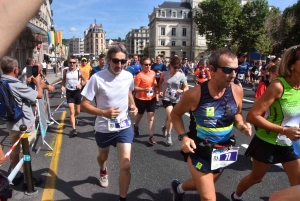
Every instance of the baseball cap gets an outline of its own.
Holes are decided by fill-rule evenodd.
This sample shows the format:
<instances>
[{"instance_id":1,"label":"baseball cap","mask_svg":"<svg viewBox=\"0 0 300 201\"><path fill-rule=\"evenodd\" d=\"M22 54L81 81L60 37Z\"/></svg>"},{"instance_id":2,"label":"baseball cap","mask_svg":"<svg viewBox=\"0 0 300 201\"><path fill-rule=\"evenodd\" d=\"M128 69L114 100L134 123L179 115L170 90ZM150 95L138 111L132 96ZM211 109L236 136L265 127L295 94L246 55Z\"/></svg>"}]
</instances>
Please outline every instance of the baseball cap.
<instances>
[{"instance_id":1,"label":"baseball cap","mask_svg":"<svg viewBox=\"0 0 300 201\"><path fill-rule=\"evenodd\" d=\"M240 53L238 54L238 58L241 57L245 57L249 55L245 52L246 53Z\"/></svg>"},{"instance_id":2,"label":"baseball cap","mask_svg":"<svg viewBox=\"0 0 300 201\"><path fill-rule=\"evenodd\" d=\"M85 61L83 60L87 61L88 60L84 57L80 59L82 60L80 61Z\"/></svg>"}]
</instances>

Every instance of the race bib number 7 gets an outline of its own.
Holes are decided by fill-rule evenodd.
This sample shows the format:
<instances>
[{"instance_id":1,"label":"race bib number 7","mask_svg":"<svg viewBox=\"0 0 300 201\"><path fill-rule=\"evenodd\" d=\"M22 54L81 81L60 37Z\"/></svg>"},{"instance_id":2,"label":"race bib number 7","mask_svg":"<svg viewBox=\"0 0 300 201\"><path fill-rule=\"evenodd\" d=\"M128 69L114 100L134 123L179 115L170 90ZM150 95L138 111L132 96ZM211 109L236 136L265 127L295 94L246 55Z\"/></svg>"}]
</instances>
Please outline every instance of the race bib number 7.
<instances>
[{"instance_id":1,"label":"race bib number 7","mask_svg":"<svg viewBox=\"0 0 300 201\"><path fill-rule=\"evenodd\" d=\"M219 149L213 149L212 155L211 166L211 170L216 170L216 169L225 167L237 161L239 147L227 147L229 148Z\"/></svg>"}]
</instances>

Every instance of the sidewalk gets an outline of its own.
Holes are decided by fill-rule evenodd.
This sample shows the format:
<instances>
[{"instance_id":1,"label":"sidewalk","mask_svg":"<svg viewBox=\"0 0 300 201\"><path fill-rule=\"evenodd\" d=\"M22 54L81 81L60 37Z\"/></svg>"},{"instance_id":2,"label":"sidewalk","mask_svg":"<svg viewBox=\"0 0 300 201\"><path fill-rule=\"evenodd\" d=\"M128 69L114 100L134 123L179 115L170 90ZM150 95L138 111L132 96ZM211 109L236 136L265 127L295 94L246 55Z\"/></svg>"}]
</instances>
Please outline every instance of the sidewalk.
<instances>
[{"instance_id":1,"label":"sidewalk","mask_svg":"<svg viewBox=\"0 0 300 201\"><path fill-rule=\"evenodd\" d=\"M57 77L56 75L53 71L52 69L48 69L47 72L47 73L46 77L49 84L52 84L61 80L61 73L59 73L61 72L57 73Z\"/></svg>"}]
</instances>

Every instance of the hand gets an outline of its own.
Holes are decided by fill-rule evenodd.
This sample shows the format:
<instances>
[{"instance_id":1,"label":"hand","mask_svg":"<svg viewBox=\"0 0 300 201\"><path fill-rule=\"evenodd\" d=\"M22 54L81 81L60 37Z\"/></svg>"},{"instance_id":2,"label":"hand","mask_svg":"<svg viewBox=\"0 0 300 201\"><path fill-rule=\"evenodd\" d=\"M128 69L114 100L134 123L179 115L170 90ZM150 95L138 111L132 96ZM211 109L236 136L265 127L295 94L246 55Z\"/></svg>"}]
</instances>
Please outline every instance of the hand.
<instances>
[{"instance_id":1,"label":"hand","mask_svg":"<svg viewBox=\"0 0 300 201\"><path fill-rule=\"evenodd\" d=\"M65 91L65 87L63 85L61 88L61 91Z\"/></svg>"},{"instance_id":2,"label":"hand","mask_svg":"<svg viewBox=\"0 0 300 201\"><path fill-rule=\"evenodd\" d=\"M289 127L291 128L284 127L284 132L282 134L286 135L290 140L295 141L299 139L300 139L300 133L299 128L295 127Z\"/></svg>"},{"instance_id":3,"label":"hand","mask_svg":"<svg viewBox=\"0 0 300 201\"><path fill-rule=\"evenodd\" d=\"M163 92L159 92L159 96L162 97L163 97Z\"/></svg>"},{"instance_id":4,"label":"hand","mask_svg":"<svg viewBox=\"0 0 300 201\"><path fill-rule=\"evenodd\" d=\"M36 76L36 77L31 76L32 80L35 85L39 85L41 81L41 80L40 76Z\"/></svg>"},{"instance_id":5,"label":"hand","mask_svg":"<svg viewBox=\"0 0 300 201\"><path fill-rule=\"evenodd\" d=\"M252 134L252 127L250 123L245 123L247 124L240 125L237 127L240 131L241 132L245 134L247 136L251 136Z\"/></svg>"},{"instance_id":6,"label":"hand","mask_svg":"<svg viewBox=\"0 0 300 201\"><path fill-rule=\"evenodd\" d=\"M181 150L185 153L195 153L194 150L195 148L196 150L196 146L194 140L193 140L190 138L186 136L184 137L183 137L181 145Z\"/></svg>"},{"instance_id":7,"label":"hand","mask_svg":"<svg viewBox=\"0 0 300 201\"><path fill-rule=\"evenodd\" d=\"M145 91L146 92L148 93L149 92L152 90L151 86L150 88L146 88Z\"/></svg>"},{"instance_id":8,"label":"hand","mask_svg":"<svg viewBox=\"0 0 300 201\"><path fill-rule=\"evenodd\" d=\"M82 89L82 85L80 83L77 87L78 89Z\"/></svg>"},{"instance_id":9,"label":"hand","mask_svg":"<svg viewBox=\"0 0 300 201\"><path fill-rule=\"evenodd\" d=\"M111 108L107 110L104 110L102 115L100 116L103 116L109 119L113 119L118 118L116 117L120 114L121 110L120 111L118 107L114 107L116 108Z\"/></svg>"},{"instance_id":10,"label":"hand","mask_svg":"<svg viewBox=\"0 0 300 201\"><path fill-rule=\"evenodd\" d=\"M183 93L183 90L182 89L178 89L177 88L176 93L179 94Z\"/></svg>"},{"instance_id":11,"label":"hand","mask_svg":"<svg viewBox=\"0 0 300 201\"><path fill-rule=\"evenodd\" d=\"M47 85L47 89L49 92L53 92L55 89L56 88L52 85Z\"/></svg>"},{"instance_id":12,"label":"hand","mask_svg":"<svg viewBox=\"0 0 300 201\"><path fill-rule=\"evenodd\" d=\"M131 115L135 116L138 112L138 110L136 106L134 105L133 105L129 107L129 111Z\"/></svg>"},{"instance_id":13,"label":"hand","mask_svg":"<svg viewBox=\"0 0 300 201\"><path fill-rule=\"evenodd\" d=\"M31 83L33 76L30 76L29 78L28 76L25 82L27 84Z\"/></svg>"}]
</instances>

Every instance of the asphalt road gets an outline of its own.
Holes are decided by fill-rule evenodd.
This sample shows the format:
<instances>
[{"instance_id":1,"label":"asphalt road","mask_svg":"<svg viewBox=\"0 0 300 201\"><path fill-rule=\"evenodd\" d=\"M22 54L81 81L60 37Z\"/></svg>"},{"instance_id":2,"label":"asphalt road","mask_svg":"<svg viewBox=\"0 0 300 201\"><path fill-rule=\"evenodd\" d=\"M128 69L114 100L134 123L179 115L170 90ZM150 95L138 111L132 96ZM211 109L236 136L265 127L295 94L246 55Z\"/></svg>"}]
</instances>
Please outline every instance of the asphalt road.
<instances>
[{"instance_id":1,"label":"asphalt road","mask_svg":"<svg viewBox=\"0 0 300 201\"><path fill-rule=\"evenodd\" d=\"M119 167L116 149L111 147L108 161L109 183L109 187L104 189L99 186L99 168L96 159L98 151L94 138L94 133L92 123L94 116L84 113L79 114L78 138L69 138L70 129L68 113L64 105L53 116L55 120L61 123L60 126L53 124L48 129L46 140L55 150L50 152L48 147L44 144L38 154L32 153L32 167L35 176L43 178L45 182L41 187L37 187L38 194L34 196L28 196L24 195L21 189L21 185L14 187L14 192L12 200L28 200L32 201L47 200L66 201L64 200L81 201L97 200L106 201L118 200L118 181ZM147 142L148 138L146 117L145 114L140 124L140 136L135 137L132 147L131 169L132 177L127 199L133 201L144 200L167 201L172 199L170 184L171 180L177 179L182 182L190 177L187 165L179 152L180 148L180 143L174 130L172 133L173 141L173 145L169 147L164 143L166 139L162 137L161 128L166 118L164 108L160 107L155 114L155 138L158 143L154 146L149 146ZM250 172L251 166L251 160L243 155L252 137L246 137L238 131L234 129L233 133L237 135L237 146L240 147L239 152L238 161L232 165L228 166L219 180L216 184L217 200L224 201L230 200L230 195L235 189L239 181ZM267 201L271 193L289 186L288 179L281 166L274 165L266 175L263 181L259 184L254 186L243 195L244 200L253 201L262 200ZM252 105L254 92L250 90L250 86L245 86L244 92L243 111L244 120ZM59 104L64 100L60 98L59 84L55 93L50 93L51 110L54 111ZM0 136L6 152L9 148L9 141L4 124L0 124L1 131ZM199 200L198 192L187 192L185 198L186 201L194 201ZM8 161L2 165L1 169L6 175L9 168L9 163ZM183 117L186 129L188 127L189 119L188 115ZM194 85L191 78L189 75L189 85ZM34 149L36 150L40 144L40 139Z\"/></svg>"}]
</instances>

